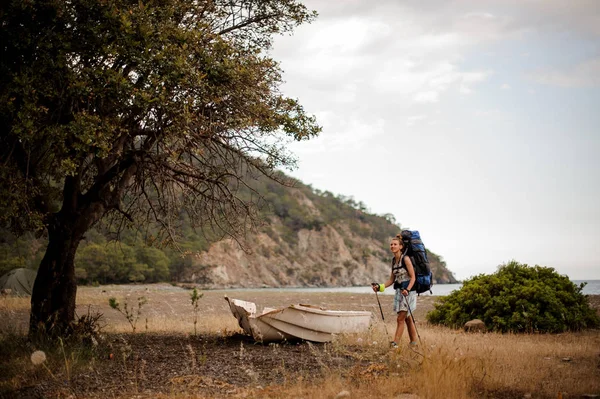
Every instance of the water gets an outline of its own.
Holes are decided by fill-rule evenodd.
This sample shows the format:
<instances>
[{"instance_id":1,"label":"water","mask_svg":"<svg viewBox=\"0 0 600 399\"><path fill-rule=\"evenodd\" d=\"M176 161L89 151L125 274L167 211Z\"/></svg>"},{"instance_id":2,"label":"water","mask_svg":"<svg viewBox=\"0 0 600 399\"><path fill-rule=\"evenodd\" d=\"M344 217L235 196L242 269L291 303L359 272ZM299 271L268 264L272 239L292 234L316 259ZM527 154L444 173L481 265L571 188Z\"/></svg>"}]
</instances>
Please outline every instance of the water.
<instances>
[{"instance_id":1,"label":"water","mask_svg":"<svg viewBox=\"0 0 600 399\"><path fill-rule=\"evenodd\" d=\"M583 294L590 295L600 295L600 280L573 280L574 283L578 285L583 282L587 282L587 285L582 289Z\"/></svg>"},{"instance_id":2,"label":"water","mask_svg":"<svg viewBox=\"0 0 600 399\"><path fill-rule=\"evenodd\" d=\"M246 290L251 291L258 290L263 291L286 292L331 292L354 293L373 293L372 289L368 286L360 286L358 287L341 287L307 288L297 287L299 288L271 288L249 289L235 289L238 290ZM432 286L433 296L442 296L450 294L453 291L461 288L463 284L440 284ZM578 285L585 281L588 283L583 290L583 294L590 295L600 295L600 280L575 280L573 282ZM394 295L394 291L392 288L388 287L384 293L379 293L382 295ZM420 295L430 295L429 292Z\"/></svg>"}]
</instances>

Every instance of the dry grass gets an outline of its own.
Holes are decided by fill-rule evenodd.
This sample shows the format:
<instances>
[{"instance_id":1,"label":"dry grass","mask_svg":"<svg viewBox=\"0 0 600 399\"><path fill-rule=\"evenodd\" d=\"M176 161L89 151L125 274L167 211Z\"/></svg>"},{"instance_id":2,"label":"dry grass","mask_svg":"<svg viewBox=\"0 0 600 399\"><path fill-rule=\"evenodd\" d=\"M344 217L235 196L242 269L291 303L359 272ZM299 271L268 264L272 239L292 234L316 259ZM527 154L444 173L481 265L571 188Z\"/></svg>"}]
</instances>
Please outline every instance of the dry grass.
<instances>
[{"instance_id":1,"label":"dry grass","mask_svg":"<svg viewBox=\"0 0 600 399\"><path fill-rule=\"evenodd\" d=\"M296 398L332 398L342 391L349 391L352 398L392 398L404 394L416 394L421 398L517 398L529 393L535 398L557 398L560 392L563 398L580 397L585 394L600 394L600 331L548 335L470 334L420 323L418 327L422 342L415 352L409 348L406 341L397 352L388 348L389 338L379 318L375 312L372 330L359 336L343 336L326 345L314 346L314 358L317 363L326 356L351 356L357 361L351 369L334 367L323 361L321 378L307 381L305 376L290 370L283 384L270 386L234 387L231 395L243 397ZM193 334L193 310L189 296L190 292L171 289L166 286L146 286L124 287L80 288L77 299L78 313L99 312L105 315L107 332L131 332L131 328L123 316L108 306L108 298L112 296L122 302L128 299L135 308L139 296L146 296L150 301L142 307L137 332L180 333ZM222 298L224 292L205 292L197 328L199 334L225 335L240 330ZM30 298L0 298L0 315L15 330L25 332ZM290 302L310 302L318 304L332 300L307 294L291 295L287 292L278 293L236 292L237 296L269 306ZM359 295L338 297L339 303L347 303L347 308L374 310L371 298ZM164 398L202 398L202 394L195 392L156 394L151 397ZM32 372L30 366L16 358L14 367L23 367L24 372L37 377L40 371ZM387 330L392 335L395 326L387 316Z\"/></svg>"},{"instance_id":2,"label":"dry grass","mask_svg":"<svg viewBox=\"0 0 600 399\"><path fill-rule=\"evenodd\" d=\"M285 398L290 397L332 398L342 390L350 391L353 397L377 398L386 397L396 397L403 393L412 393L424 398L522 397L526 394L542 398L566 398L581 397L586 394L600 394L600 333L596 331L552 335L470 334L429 326L420 330L422 343L414 353L406 344L398 351L388 351L378 342L371 350L381 354L379 364L342 378L336 370L331 370L317 386L308 385L301 381L269 393L269 397ZM356 345L355 338L345 337L338 345L345 346ZM374 338L371 332L370 339L363 339L363 343ZM379 337L386 336L379 331Z\"/></svg>"},{"instance_id":3,"label":"dry grass","mask_svg":"<svg viewBox=\"0 0 600 399\"><path fill-rule=\"evenodd\" d=\"M385 333L379 328L361 336L343 337L323 349L322 357L329 351L340 352L346 351L357 345L367 349L361 356L372 359L380 359L366 366L345 370L325 367L323 378L308 381L304 376L291 376L283 385L247 388L236 393L243 397L298 398L331 399L343 391L348 391L352 398L400 398L404 395L414 394L421 398L446 398L451 399L474 398L518 398L522 397L545 398L579 398L586 394L600 394L599 365L600 335L596 332L554 335L532 335L526 336L491 334L479 334L469 335L439 328L427 327L422 332L423 344L417 350L420 355L405 346L398 351L390 351L385 343L375 340L385 338ZM157 396L163 398L190 398L203 397L188 394Z\"/></svg>"}]
</instances>

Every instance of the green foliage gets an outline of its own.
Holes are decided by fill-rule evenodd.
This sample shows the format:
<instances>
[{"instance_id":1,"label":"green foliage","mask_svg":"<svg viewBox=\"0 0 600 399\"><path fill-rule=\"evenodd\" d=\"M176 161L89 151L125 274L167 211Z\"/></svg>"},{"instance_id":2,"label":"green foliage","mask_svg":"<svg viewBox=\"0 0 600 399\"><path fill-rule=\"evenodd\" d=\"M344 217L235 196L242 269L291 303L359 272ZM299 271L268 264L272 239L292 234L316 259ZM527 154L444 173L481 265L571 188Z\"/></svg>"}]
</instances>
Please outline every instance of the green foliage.
<instances>
[{"instance_id":1,"label":"green foliage","mask_svg":"<svg viewBox=\"0 0 600 399\"><path fill-rule=\"evenodd\" d=\"M585 283L578 286L571 282L568 277L559 275L553 268L538 266L530 266L512 261L501 266L496 273L489 275L478 275L464 282L462 288L438 300L434 310L427 315L428 322L458 328L471 319L481 319L490 330L504 332L543 332L556 333L566 331L576 331L586 328L594 328L600 326L600 321L594 310L590 308L585 295L581 294Z\"/></svg>"},{"instance_id":2,"label":"green foliage","mask_svg":"<svg viewBox=\"0 0 600 399\"><path fill-rule=\"evenodd\" d=\"M233 187L247 177L240 170L271 174L274 168L294 166L296 160L286 150L281 139L303 140L315 136L321 129L296 100L284 97L278 88L282 84L281 68L268 54L274 35L292 31L296 26L313 21L316 15L296 0L224 1L151 0L142 2L123 0L24 1L8 0L2 4L0 40L0 139L0 224L19 232L45 230L48 216L56 213L65 203L90 210L88 228L104 214L134 220L143 225L155 221L160 229L168 229L164 219L175 219L181 207L187 207L197 219L216 220L226 204L240 212L244 209ZM190 193L185 199L178 199L176 193ZM73 195L81 197L77 203L69 203Z\"/></svg>"},{"instance_id":3,"label":"green foliage","mask_svg":"<svg viewBox=\"0 0 600 399\"><path fill-rule=\"evenodd\" d=\"M0 236L2 237L0 243L0 276L9 271L16 268L26 268L36 270L43 255L43 249L45 249L45 241L41 239L37 239L31 234L26 234L20 237L15 237L8 231L0 229Z\"/></svg>"},{"instance_id":4,"label":"green foliage","mask_svg":"<svg viewBox=\"0 0 600 399\"><path fill-rule=\"evenodd\" d=\"M148 246L140 240L130 240L130 245L124 242L112 242L106 243L104 237L95 234L95 238L100 242L95 242L87 240L78 248L75 259L76 275L79 282L84 283L92 283L97 282L103 284L120 283L143 282L149 283L167 281L170 277L170 271L171 261L166 252L158 248Z\"/></svg>"}]
</instances>

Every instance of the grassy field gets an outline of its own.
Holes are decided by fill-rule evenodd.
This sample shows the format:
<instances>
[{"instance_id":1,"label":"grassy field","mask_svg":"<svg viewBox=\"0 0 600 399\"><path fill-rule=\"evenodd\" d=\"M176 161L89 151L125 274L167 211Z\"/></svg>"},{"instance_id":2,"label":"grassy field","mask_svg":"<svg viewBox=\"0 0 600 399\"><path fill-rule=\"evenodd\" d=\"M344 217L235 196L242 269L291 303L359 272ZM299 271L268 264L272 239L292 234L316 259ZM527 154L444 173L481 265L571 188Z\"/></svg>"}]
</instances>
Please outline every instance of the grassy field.
<instances>
[{"instance_id":1,"label":"grassy field","mask_svg":"<svg viewBox=\"0 0 600 399\"><path fill-rule=\"evenodd\" d=\"M29 298L0 297L0 398L202 398L206 397L333 398L346 391L351 398L524 398L573 398L600 394L600 330L549 335L473 334L427 325L424 314L433 307L434 297L420 297L415 314L422 343L414 351L409 348L406 335L399 350L390 350L388 343L395 327L391 296L380 296L386 322L384 327L374 294L321 293L233 290L204 292L195 313L190 297L191 291L164 284L156 285L81 287L77 293L78 316L101 314L102 333L94 346L68 342L35 346L25 339L29 307ZM224 295L271 307L297 303L307 303L332 309L369 310L373 315L370 331L359 336L342 336L327 344L315 344L304 342L261 345L244 336L223 299ZM110 297L116 298L122 307L127 302L130 319L108 306ZM32 352L42 349L47 361L37 365L31 362ZM148 301L138 308L138 297Z\"/></svg>"}]
</instances>

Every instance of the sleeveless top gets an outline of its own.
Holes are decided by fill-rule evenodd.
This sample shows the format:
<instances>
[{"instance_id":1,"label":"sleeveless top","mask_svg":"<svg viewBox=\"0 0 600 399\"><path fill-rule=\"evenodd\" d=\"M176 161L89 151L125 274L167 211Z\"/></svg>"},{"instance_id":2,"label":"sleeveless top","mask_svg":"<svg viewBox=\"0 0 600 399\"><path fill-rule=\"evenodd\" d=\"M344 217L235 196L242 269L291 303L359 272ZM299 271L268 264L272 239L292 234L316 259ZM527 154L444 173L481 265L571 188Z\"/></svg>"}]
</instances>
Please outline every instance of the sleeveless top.
<instances>
[{"instance_id":1,"label":"sleeveless top","mask_svg":"<svg viewBox=\"0 0 600 399\"><path fill-rule=\"evenodd\" d=\"M398 263L395 262L395 257L392 258L392 271L395 277L394 288L407 287L410 281L410 276L408 273L407 269L404 264L404 255L402 255Z\"/></svg>"}]
</instances>

